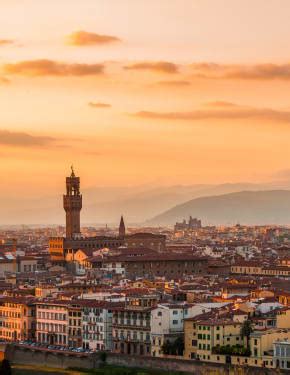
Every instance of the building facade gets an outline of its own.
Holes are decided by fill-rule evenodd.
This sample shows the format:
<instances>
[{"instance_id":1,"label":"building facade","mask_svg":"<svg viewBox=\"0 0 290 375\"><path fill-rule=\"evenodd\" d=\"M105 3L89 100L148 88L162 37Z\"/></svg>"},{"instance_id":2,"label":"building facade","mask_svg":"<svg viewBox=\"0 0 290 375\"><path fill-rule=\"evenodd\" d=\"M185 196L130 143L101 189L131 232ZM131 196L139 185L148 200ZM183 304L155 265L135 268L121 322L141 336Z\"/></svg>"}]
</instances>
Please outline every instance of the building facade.
<instances>
[{"instance_id":1,"label":"building facade","mask_svg":"<svg viewBox=\"0 0 290 375\"><path fill-rule=\"evenodd\" d=\"M68 328L69 324L68 313L69 310L67 301L48 300L46 301L36 303L36 316L37 320L36 333L36 338L39 343L52 345L67 346L68 344Z\"/></svg>"},{"instance_id":2,"label":"building facade","mask_svg":"<svg viewBox=\"0 0 290 375\"><path fill-rule=\"evenodd\" d=\"M83 320L82 324L83 340L83 349L90 349L94 351L109 350L113 350L112 331L112 307L113 305L108 302L98 301L86 301L86 302L83 308Z\"/></svg>"},{"instance_id":3,"label":"building facade","mask_svg":"<svg viewBox=\"0 0 290 375\"><path fill-rule=\"evenodd\" d=\"M33 298L24 298L4 297L0 299L0 339L7 341L31 340L35 339L35 321L36 323L34 300Z\"/></svg>"},{"instance_id":4,"label":"building facade","mask_svg":"<svg viewBox=\"0 0 290 375\"><path fill-rule=\"evenodd\" d=\"M116 308L113 309L113 321L112 325L113 339L113 352L123 354L132 355L151 356L151 339L150 335L151 331L151 310L157 303L159 297L152 295L144 295L142 296L133 296L127 299L125 306Z\"/></svg>"}]
</instances>

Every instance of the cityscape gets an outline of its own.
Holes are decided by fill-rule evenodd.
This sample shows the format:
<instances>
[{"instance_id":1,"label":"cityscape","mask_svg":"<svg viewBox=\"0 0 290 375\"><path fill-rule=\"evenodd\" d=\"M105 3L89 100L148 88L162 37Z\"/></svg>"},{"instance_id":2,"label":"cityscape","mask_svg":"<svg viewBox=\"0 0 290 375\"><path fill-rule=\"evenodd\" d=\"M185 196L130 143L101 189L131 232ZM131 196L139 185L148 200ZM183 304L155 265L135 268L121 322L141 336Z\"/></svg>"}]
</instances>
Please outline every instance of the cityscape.
<instances>
[{"instance_id":1,"label":"cityscape","mask_svg":"<svg viewBox=\"0 0 290 375\"><path fill-rule=\"evenodd\" d=\"M156 362L156 367L165 369L173 361L175 368L188 372L195 371L199 374L199 363L207 364L210 371L221 365L228 369L267 369L289 369L287 358L290 347L290 228L286 226L204 226L200 219L189 217L171 227L159 227L127 228L125 217L121 216L119 226L108 228L81 227L82 197L81 180L72 167L64 185L63 205L65 218L65 226L35 228L1 229L1 251L0 268L1 286L0 309L0 337L2 348L2 356L17 362L29 353L26 364L32 354L46 355L47 366L63 364L63 359L50 358L47 354L62 356L66 354L66 363L74 364L77 359L78 367L91 367L90 357L105 354L107 363L141 366L136 358L145 357L166 359L165 363ZM154 359L150 366L154 367Z\"/></svg>"},{"instance_id":2,"label":"cityscape","mask_svg":"<svg viewBox=\"0 0 290 375\"><path fill-rule=\"evenodd\" d=\"M284 0L1 0L0 5L0 174L0 375L224 375L265 375L290 373L290 134L289 79L290 1Z\"/></svg>"}]
</instances>

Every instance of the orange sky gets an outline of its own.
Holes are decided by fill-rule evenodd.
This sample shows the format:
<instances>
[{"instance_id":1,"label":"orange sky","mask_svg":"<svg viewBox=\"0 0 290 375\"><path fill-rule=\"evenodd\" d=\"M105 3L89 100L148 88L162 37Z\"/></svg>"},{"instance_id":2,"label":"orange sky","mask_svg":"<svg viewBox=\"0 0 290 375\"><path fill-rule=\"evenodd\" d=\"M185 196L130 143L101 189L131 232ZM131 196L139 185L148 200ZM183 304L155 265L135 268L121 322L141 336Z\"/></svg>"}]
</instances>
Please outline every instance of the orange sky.
<instances>
[{"instance_id":1,"label":"orange sky","mask_svg":"<svg viewBox=\"0 0 290 375\"><path fill-rule=\"evenodd\" d=\"M289 51L290 29L289 22L290 2L285 0L74 0L1 0L0 25L0 171L2 178L0 189L1 194L36 193L45 195L63 188L64 176L73 162L85 186L103 186L211 183L270 180L276 172L289 169L290 151L290 60Z\"/></svg>"}]
</instances>

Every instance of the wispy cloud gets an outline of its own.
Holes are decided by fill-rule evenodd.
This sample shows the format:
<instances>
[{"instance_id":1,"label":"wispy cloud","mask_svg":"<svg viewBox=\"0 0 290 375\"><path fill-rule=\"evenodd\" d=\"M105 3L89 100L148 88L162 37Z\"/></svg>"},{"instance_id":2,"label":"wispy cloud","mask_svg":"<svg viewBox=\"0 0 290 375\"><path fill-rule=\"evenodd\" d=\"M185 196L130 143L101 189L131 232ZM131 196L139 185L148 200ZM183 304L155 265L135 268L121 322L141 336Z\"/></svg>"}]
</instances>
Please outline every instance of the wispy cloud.
<instances>
[{"instance_id":1,"label":"wispy cloud","mask_svg":"<svg viewBox=\"0 0 290 375\"><path fill-rule=\"evenodd\" d=\"M9 39L0 39L0 46L2 46L12 44L14 43L14 41Z\"/></svg>"},{"instance_id":2,"label":"wispy cloud","mask_svg":"<svg viewBox=\"0 0 290 375\"><path fill-rule=\"evenodd\" d=\"M170 74L179 72L178 71L178 65L175 64L171 62L161 61L157 61L159 62L140 62L128 65L124 67L125 69L130 70L147 70L155 72L168 73Z\"/></svg>"},{"instance_id":3,"label":"wispy cloud","mask_svg":"<svg viewBox=\"0 0 290 375\"><path fill-rule=\"evenodd\" d=\"M234 103L225 101L215 101L211 102L208 102L203 105L207 107L218 108L229 108L240 107L240 106Z\"/></svg>"},{"instance_id":4,"label":"wispy cloud","mask_svg":"<svg viewBox=\"0 0 290 375\"><path fill-rule=\"evenodd\" d=\"M271 63L265 64L245 65L237 64L224 64L208 63L196 63L191 65L192 73L193 77L203 78L210 79L230 79L253 80L272 80L276 79L285 80L290 80L290 64L275 64Z\"/></svg>"},{"instance_id":5,"label":"wispy cloud","mask_svg":"<svg viewBox=\"0 0 290 375\"><path fill-rule=\"evenodd\" d=\"M8 78L4 77L0 77L0 85L6 85L10 83L11 82Z\"/></svg>"},{"instance_id":6,"label":"wispy cloud","mask_svg":"<svg viewBox=\"0 0 290 375\"><path fill-rule=\"evenodd\" d=\"M117 37L109 35L104 35L90 32L82 31L76 31L71 34L66 38L67 42L69 45L78 46L85 46L100 45L109 44L122 41Z\"/></svg>"},{"instance_id":7,"label":"wispy cloud","mask_svg":"<svg viewBox=\"0 0 290 375\"><path fill-rule=\"evenodd\" d=\"M266 121L289 123L290 121L290 111L284 111L268 108L262 108L244 107L229 103L225 105L219 105L219 108L212 108L214 109L174 112L165 112L143 111L139 111L133 115L140 118L163 120L183 120L187 121L208 120L241 120L254 119ZM215 102L219 104L224 102Z\"/></svg>"},{"instance_id":8,"label":"wispy cloud","mask_svg":"<svg viewBox=\"0 0 290 375\"><path fill-rule=\"evenodd\" d=\"M58 61L43 59L39 60L30 60L7 64L3 65L2 70L7 74L14 74L26 76L75 76L98 75L104 73L104 64L92 64L70 63L56 62Z\"/></svg>"},{"instance_id":9,"label":"wispy cloud","mask_svg":"<svg viewBox=\"0 0 290 375\"><path fill-rule=\"evenodd\" d=\"M35 136L27 133L21 132L13 132L6 130L0 130L0 144L3 145L7 146L24 147L29 147L46 146L51 144L56 141L56 139L52 137L46 136Z\"/></svg>"},{"instance_id":10,"label":"wispy cloud","mask_svg":"<svg viewBox=\"0 0 290 375\"><path fill-rule=\"evenodd\" d=\"M160 81L155 84L159 86L174 87L179 87L190 86L191 84L191 82L186 80L169 80L165 81Z\"/></svg>"},{"instance_id":11,"label":"wispy cloud","mask_svg":"<svg viewBox=\"0 0 290 375\"><path fill-rule=\"evenodd\" d=\"M111 106L111 104L99 102L89 102L88 105L93 108L110 108Z\"/></svg>"}]
</instances>

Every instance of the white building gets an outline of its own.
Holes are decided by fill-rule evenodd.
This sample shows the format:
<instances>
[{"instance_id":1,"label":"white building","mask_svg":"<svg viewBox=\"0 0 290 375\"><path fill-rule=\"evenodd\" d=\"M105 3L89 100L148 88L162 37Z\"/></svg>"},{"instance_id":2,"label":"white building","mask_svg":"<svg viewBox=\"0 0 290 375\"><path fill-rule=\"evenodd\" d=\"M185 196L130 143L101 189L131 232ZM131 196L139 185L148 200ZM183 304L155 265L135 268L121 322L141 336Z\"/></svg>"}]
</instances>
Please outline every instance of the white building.
<instances>
[{"instance_id":1,"label":"white building","mask_svg":"<svg viewBox=\"0 0 290 375\"><path fill-rule=\"evenodd\" d=\"M279 368L285 370L290 370L290 341L286 340L278 340L273 343L274 354L273 358L274 366L275 368Z\"/></svg>"},{"instance_id":2,"label":"white building","mask_svg":"<svg viewBox=\"0 0 290 375\"><path fill-rule=\"evenodd\" d=\"M112 261L108 258L107 260L103 262L103 266L102 271L105 271L109 273L114 273L120 275L125 275L125 269L124 264L120 261Z\"/></svg>"},{"instance_id":3,"label":"white building","mask_svg":"<svg viewBox=\"0 0 290 375\"><path fill-rule=\"evenodd\" d=\"M256 311L260 312L261 314L265 314L270 312L271 311L275 310L279 308L283 308L284 306L278 302L274 302L274 301L272 302L262 302L257 306Z\"/></svg>"},{"instance_id":4,"label":"white building","mask_svg":"<svg viewBox=\"0 0 290 375\"><path fill-rule=\"evenodd\" d=\"M211 309L225 306L228 303L210 303L190 304L182 302L174 304L167 303L159 304L151 312L151 355L159 357L163 355L162 350L163 345L167 342L173 343L178 337L183 337L184 331L184 319L190 318L210 311Z\"/></svg>"},{"instance_id":5,"label":"white building","mask_svg":"<svg viewBox=\"0 0 290 375\"><path fill-rule=\"evenodd\" d=\"M91 301L89 300L84 303L83 310L82 332L83 338L83 348L88 349L97 350L95 351L104 350L112 350L113 346L112 341L112 313L111 306L113 305L107 302L95 301Z\"/></svg>"}]
</instances>

